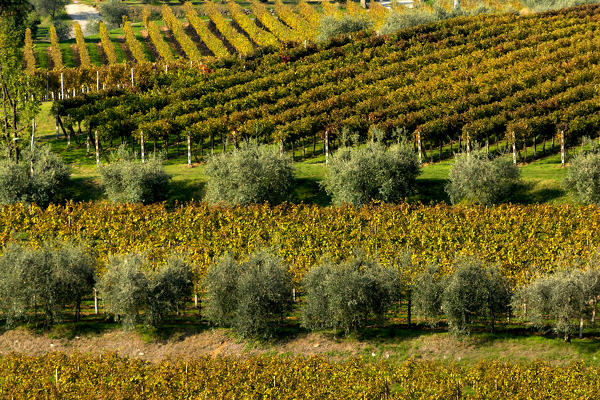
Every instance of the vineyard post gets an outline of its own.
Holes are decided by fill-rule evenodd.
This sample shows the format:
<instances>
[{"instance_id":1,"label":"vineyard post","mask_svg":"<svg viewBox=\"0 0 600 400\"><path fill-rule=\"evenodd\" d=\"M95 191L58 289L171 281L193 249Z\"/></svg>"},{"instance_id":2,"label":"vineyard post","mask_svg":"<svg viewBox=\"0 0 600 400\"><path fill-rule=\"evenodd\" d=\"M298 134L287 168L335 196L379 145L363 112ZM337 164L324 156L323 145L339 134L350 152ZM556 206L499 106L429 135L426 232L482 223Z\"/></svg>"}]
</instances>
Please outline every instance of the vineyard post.
<instances>
[{"instance_id":1,"label":"vineyard post","mask_svg":"<svg viewBox=\"0 0 600 400\"><path fill-rule=\"evenodd\" d=\"M511 133L512 135L512 142L513 164L517 165L516 164L516 144L515 133L513 129Z\"/></svg>"},{"instance_id":2,"label":"vineyard post","mask_svg":"<svg viewBox=\"0 0 600 400\"><path fill-rule=\"evenodd\" d=\"M422 164L422 151L421 140L420 131L417 131L417 138L418 156L419 164Z\"/></svg>"},{"instance_id":3,"label":"vineyard post","mask_svg":"<svg viewBox=\"0 0 600 400\"><path fill-rule=\"evenodd\" d=\"M101 90L99 88L99 70L97 70L96 73L96 87L97 91Z\"/></svg>"},{"instance_id":4,"label":"vineyard post","mask_svg":"<svg viewBox=\"0 0 600 400\"><path fill-rule=\"evenodd\" d=\"M561 137L560 135L561 156L561 167L564 167L565 165L565 150L564 135L564 131L565 130L561 129L560 133Z\"/></svg>"},{"instance_id":5,"label":"vineyard post","mask_svg":"<svg viewBox=\"0 0 600 400\"><path fill-rule=\"evenodd\" d=\"M97 290L95 287L93 291L94 299L94 307L95 313L97 316L98 312L98 303Z\"/></svg>"},{"instance_id":6,"label":"vineyard post","mask_svg":"<svg viewBox=\"0 0 600 400\"><path fill-rule=\"evenodd\" d=\"M49 99L49 74L47 71L46 78L46 101L50 100Z\"/></svg>"},{"instance_id":7,"label":"vineyard post","mask_svg":"<svg viewBox=\"0 0 600 400\"><path fill-rule=\"evenodd\" d=\"M579 339L582 339L583 335L583 326L584 324L583 315L580 316L579 327Z\"/></svg>"},{"instance_id":8,"label":"vineyard post","mask_svg":"<svg viewBox=\"0 0 600 400\"><path fill-rule=\"evenodd\" d=\"M188 130L187 137L187 149L188 163L188 167L191 167L191 140L189 131Z\"/></svg>"},{"instance_id":9,"label":"vineyard post","mask_svg":"<svg viewBox=\"0 0 600 400\"><path fill-rule=\"evenodd\" d=\"M96 161L96 165L98 166L100 165L99 148L98 132L99 131L95 130L95 143Z\"/></svg>"},{"instance_id":10,"label":"vineyard post","mask_svg":"<svg viewBox=\"0 0 600 400\"><path fill-rule=\"evenodd\" d=\"M32 121L32 127L31 144L31 149L32 153L34 149L34 144L35 130L36 126L35 122L35 118L33 118Z\"/></svg>"},{"instance_id":11,"label":"vineyard post","mask_svg":"<svg viewBox=\"0 0 600 400\"><path fill-rule=\"evenodd\" d=\"M64 85L63 74L62 71L60 76L61 88L61 99L64 99Z\"/></svg>"},{"instance_id":12,"label":"vineyard post","mask_svg":"<svg viewBox=\"0 0 600 400\"><path fill-rule=\"evenodd\" d=\"M134 86L134 70L132 66L131 71L131 84L133 88Z\"/></svg>"},{"instance_id":13,"label":"vineyard post","mask_svg":"<svg viewBox=\"0 0 600 400\"><path fill-rule=\"evenodd\" d=\"M142 163L145 163L145 153L144 140L144 136L143 131L140 131L140 135L141 153L141 157Z\"/></svg>"}]
</instances>

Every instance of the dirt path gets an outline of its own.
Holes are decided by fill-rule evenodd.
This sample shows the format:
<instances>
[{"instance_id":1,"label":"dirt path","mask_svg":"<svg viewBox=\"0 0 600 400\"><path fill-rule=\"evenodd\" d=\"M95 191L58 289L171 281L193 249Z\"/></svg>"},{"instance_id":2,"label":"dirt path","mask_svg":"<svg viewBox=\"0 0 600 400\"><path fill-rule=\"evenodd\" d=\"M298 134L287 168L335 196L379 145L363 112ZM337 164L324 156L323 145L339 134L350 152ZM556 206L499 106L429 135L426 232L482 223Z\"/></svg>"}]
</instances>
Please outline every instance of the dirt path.
<instances>
[{"instance_id":1,"label":"dirt path","mask_svg":"<svg viewBox=\"0 0 600 400\"><path fill-rule=\"evenodd\" d=\"M91 6L83 4L78 4L76 1L73 3L65 6L66 12L71 19L79 23L85 34L85 29L88 22L92 20L100 20L100 15L97 9Z\"/></svg>"},{"instance_id":2,"label":"dirt path","mask_svg":"<svg viewBox=\"0 0 600 400\"><path fill-rule=\"evenodd\" d=\"M190 335L180 334L163 341L146 342L136 333L116 330L96 335L90 334L72 339L52 338L47 335L36 335L21 328L0 333L0 354L17 353L28 355L41 355L54 352L91 354L114 353L124 356L143 359L149 361L156 362L166 359L196 358L202 356L247 356L265 354L324 355L335 359L342 355L346 356L358 354L364 346L360 344L333 340L320 334L303 335L282 343L261 344L242 341L232 336L222 329L208 330L204 332Z\"/></svg>"}]
</instances>

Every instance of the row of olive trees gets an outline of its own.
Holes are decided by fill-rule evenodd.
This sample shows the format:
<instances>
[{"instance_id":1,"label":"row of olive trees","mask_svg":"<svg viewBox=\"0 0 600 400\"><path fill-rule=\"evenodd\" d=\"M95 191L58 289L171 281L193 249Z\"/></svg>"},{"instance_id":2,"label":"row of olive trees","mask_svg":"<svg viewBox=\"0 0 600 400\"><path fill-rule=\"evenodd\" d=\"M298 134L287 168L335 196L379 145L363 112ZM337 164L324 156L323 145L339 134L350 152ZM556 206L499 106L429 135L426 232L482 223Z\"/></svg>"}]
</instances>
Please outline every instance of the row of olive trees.
<instances>
[{"instance_id":1,"label":"row of olive trees","mask_svg":"<svg viewBox=\"0 0 600 400\"><path fill-rule=\"evenodd\" d=\"M39 308L44 316L44 322L49 325L63 318L68 307L74 307L76 322L80 317L82 299L91 297L96 287L104 302L106 311L129 327L142 320L148 325L155 325L160 322L170 313L177 311L181 301L191 296L193 286L191 266L178 256L171 256L162 267L154 271L143 256L137 255L112 256L108 261L105 272L99 280L95 272L98 265L98 261L92 250L81 245L68 242L50 241L37 248L14 243L8 244L0 258L0 307L8 327L26 319L30 310L37 314Z\"/></svg>"},{"instance_id":2,"label":"row of olive trees","mask_svg":"<svg viewBox=\"0 0 600 400\"><path fill-rule=\"evenodd\" d=\"M408 252L399 258L393 267L385 267L360 253L342 263L327 259L311 269L302 283L303 299L300 312L302 326L311 330L333 329L347 333L361 329L371 322L383 322L385 315L397 307L401 300L407 300L410 314L412 309L429 324L435 325L444 320L452 333L459 335L469 334L474 324L485 325L494 333L497 322L515 315L541 329L549 327L569 341L578 326L581 337L584 320L590 317L595 322L596 304L600 296L600 268L575 269L541 276L515 291L496 266L475 257L461 257L455 261L452 273L444 273L435 265L428 267L412 282L410 277L414 267ZM204 317L218 326L232 327L243 336L272 336L292 310L292 283L283 260L268 252L261 251L252 255L245 261L237 261L229 254L223 256L209 269L205 283L208 298L204 308Z\"/></svg>"},{"instance_id":3,"label":"row of olive trees","mask_svg":"<svg viewBox=\"0 0 600 400\"><path fill-rule=\"evenodd\" d=\"M363 146L349 147L342 146L330 161L321 185L335 204L347 203L359 206L375 201L396 203L406 200L418 190L417 178L421 172L417 156L410 146L403 141L387 147L379 141L372 140ZM243 143L231 153L210 156L204 170L208 178L205 200L211 203L246 204L267 202L274 204L292 200L295 184L292 162L290 157L269 146L260 146L255 143ZM64 199L69 182L69 169L47 146L25 153L22 161L18 164L8 159L0 162L0 205L18 202L35 203L44 206ZM452 203L481 204L490 205L508 201L521 181L518 167L507 158L495 157L482 151L473 151L469 154L458 154L449 174L446 191ZM110 162L99 167L103 186L108 199L114 202L151 203L167 199L170 176L165 171L160 157L149 157L142 161L122 147L110 156ZM587 204L600 204L600 175L596 172L600 163L600 153L596 147L590 151L582 152L573 159L564 185L578 201Z\"/></svg>"}]
</instances>

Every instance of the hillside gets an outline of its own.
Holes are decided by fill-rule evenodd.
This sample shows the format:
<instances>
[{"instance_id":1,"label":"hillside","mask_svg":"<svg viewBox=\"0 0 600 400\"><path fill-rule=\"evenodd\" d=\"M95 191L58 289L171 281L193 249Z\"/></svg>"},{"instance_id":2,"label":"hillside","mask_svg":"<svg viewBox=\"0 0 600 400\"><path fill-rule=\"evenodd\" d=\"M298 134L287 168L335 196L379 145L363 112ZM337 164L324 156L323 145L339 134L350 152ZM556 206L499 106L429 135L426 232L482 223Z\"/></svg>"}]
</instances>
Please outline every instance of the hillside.
<instances>
[{"instance_id":1,"label":"hillside","mask_svg":"<svg viewBox=\"0 0 600 400\"><path fill-rule=\"evenodd\" d=\"M94 91L58 102L57 111L74 134L98 130L103 149L116 140L123 142L139 141L141 132L154 148L169 151L169 146L190 137L194 155L253 137L268 143L277 143L287 150L302 150L302 156L309 156L321 139L333 148L350 138L357 142L368 140L377 129L385 142L406 137L420 147L423 160L446 158L460 146L476 142L504 152L514 143L521 161L548 151L555 138L563 134L568 146L577 144L582 136L596 136L600 123L597 111L600 107L595 86L599 81L597 32L600 7L589 5L525 17L512 14L457 18L406 30L392 36L357 35L337 39L321 45L312 44L279 51L268 50L262 55L244 59L224 59L207 64L208 70L182 69L176 74L165 74L159 67L146 67L137 71L135 91L123 86L105 91ZM85 83L86 75L82 73L76 86Z\"/></svg>"}]
</instances>

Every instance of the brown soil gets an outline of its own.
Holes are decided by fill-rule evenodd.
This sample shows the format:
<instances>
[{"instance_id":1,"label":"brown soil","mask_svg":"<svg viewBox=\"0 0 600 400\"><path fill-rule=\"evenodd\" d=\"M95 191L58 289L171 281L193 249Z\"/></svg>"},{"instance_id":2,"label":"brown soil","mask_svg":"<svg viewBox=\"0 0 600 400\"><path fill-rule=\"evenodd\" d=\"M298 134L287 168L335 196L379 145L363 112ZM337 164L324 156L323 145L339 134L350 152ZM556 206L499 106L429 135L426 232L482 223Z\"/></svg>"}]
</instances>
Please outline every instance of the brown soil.
<instances>
[{"instance_id":1,"label":"brown soil","mask_svg":"<svg viewBox=\"0 0 600 400\"><path fill-rule=\"evenodd\" d=\"M88 335L71 339L60 338L55 339L45 335L36 335L22 328L11 330L0 335L0 354L17 353L36 356L54 352L90 354L115 353L125 356L156 362L166 359L189 359L204 356L231 356L242 357L265 354L314 355L321 355L334 360L357 354L366 347L361 343L333 339L321 334L306 334L281 343L257 343L244 341L230 335L227 331L220 329L206 331L202 333L187 336L182 333L163 342L145 342L138 333L117 330L97 335Z\"/></svg>"}]
</instances>

